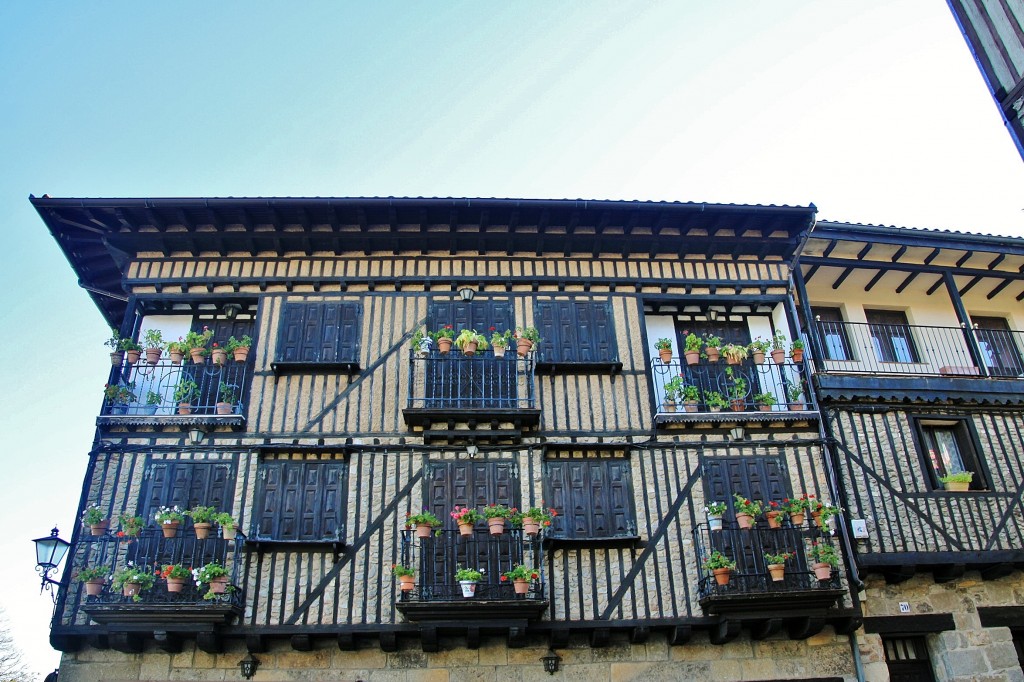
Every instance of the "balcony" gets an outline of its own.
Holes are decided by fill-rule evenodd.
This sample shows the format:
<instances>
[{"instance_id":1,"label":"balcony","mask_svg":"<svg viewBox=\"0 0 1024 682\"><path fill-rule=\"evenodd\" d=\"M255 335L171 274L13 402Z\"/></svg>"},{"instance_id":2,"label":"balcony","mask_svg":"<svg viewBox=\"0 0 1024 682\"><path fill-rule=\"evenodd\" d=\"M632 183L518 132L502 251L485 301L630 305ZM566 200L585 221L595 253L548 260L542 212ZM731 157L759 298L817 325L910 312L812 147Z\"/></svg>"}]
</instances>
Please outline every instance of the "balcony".
<instances>
[{"instance_id":1,"label":"balcony","mask_svg":"<svg viewBox=\"0 0 1024 682\"><path fill-rule=\"evenodd\" d=\"M682 422L702 422L721 423L725 422L776 421L791 422L817 419L818 415L810 401L803 378L803 364L790 362L778 364L770 359L756 365L750 358L739 364L729 365L724 358L716 362L708 362L705 358L693 366L674 358L667 364L656 358L651 361L650 370L657 402L655 421L658 425ZM697 387L700 397L695 404L688 405L678 396L674 406L665 402L665 384L676 377L682 377L683 384ZM775 405L762 406L754 400L760 394L768 394L775 400ZM714 393L719 395L728 403L725 407L708 403Z\"/></svg>"},{"instance_id":2,"label":"balcony","mask_svg":"<svg viewBox=\"0 0 1024 682\"><path fill-rule=\"evenodd\" d=\"M206 587L198 588L193 581L187 582L180 593L168 592L166 581L158 577L153 587L143 591L134 599L113 588L108 579L98 596L87 596L84 583L76 580L70 583L69 601L75 602L96 623L116 625L129 625L135 630L194 632L218 624L227 624L242 613L244 594L238 585L239 553L244 539L226 540L216 537L197 539L192 528L180 529L176 538L164 538L160 529L152 527L143 530L138 537L122 537L112 534L95 537L86 535L79 538L74 549L73 575L83 568L108 568L108 576L130 564L158 571L164 564L181 564L187 567L198 567L215 560L229 570L229 592L206 600Z\"/></svg>"},{"instance_id":3,"label":"balcony","mask_svg":"<svg viewBox=\"0 0 1024 682\"><path fill-rule=\"evenodd\" d=\"M416 581L412 590L398 592L397 609L410 621L503 621L504 627L525 626L525 621L539 617L546 609L543 548L539 539L525 537L520 529L507 530L502 535L490 535L485 527L480 526L469 536L463 536L456 530L444 530L423 539L416 539L412 530L401 531L401 564L416 569ZM501 581L501 576L518 564L536 568L542 579L531 582L528 594L517 595L511 582ZM471 568L483 571L484 577L477 585L474 596L465 598L454 576L458 568Z\"/></svg>"},{"instance_id":4,"label":"balcony","mask_svg":"<svg viewBox=\"0 0 1024 682\"><path fill-rule=\"evenodd\" d=\"M539 423L540 411L536 405L533 354L522 359L511 350L499 357L488 351L469 356L455 350L445 353L433 350L428 354L414 353L410 355L408 404L403 413L406 424L422 432L424 438L463 436L474 439L519 437L525 428Z\"/></svg>"},{"instance_id":5,"label":"balcony","mask_svg":"<svg viewBox=\"0 0 1024 682\"><path fill-rule=\"evenodd\" d=\"M104 400L97 423L101 426L127 426L200 425L242 427L245 422L245 399L248 395L250 378L247 364L243 362L229 362L223 365L215 365L208 361L200 365L190 363L176 364L164 359L152 365L142 360L135 364L127 363L116 369L111 384L127 389L128 400ZM195 392L187 412L180 405L175 395L178 387L188 381L195 382ZM220 389L222 385L234 387L235 402L226 404L221 399Z\"/></svg>"},{"instance_id":6,"label":"balcony","mask_svg":"<svg viewBox=\"0 0 1024 682\"><path fill-rule=\"evenodd\" d=\"M869 397L986 400L994 393L1009 399L1024 392L1024 333L1007 330L909 325L855 323L818 320L813 328L825 357L813 363L817 381L825 397Z\"/></svg>"},{"instance_id":7,"label":"balcony","mask_svg":"<svg viewBox=\"0 0 1024 682\"><path fill-rule=\"evenodd\" d=\"M831 579L819 581L808 563L807 549L812 541L834 546L832 538L812 524L797 526L787 525L780 528L757 527L750 529L740 529L734 524L725 523L723 529L711 531L702 523L694 531L695 549L698 557L705 557L713 550L719 551L737 563L728 585L718 585L713 575L703 567L699 568L698 594L700 605L707 614L750 614L792 611L822 610L834 606L845 591L837 570L833 570ZM792 552L796 555L787 562L784 580L776 581L770 576L764 556L765 552L777 553Z\"/></svg>"}]
</instances>

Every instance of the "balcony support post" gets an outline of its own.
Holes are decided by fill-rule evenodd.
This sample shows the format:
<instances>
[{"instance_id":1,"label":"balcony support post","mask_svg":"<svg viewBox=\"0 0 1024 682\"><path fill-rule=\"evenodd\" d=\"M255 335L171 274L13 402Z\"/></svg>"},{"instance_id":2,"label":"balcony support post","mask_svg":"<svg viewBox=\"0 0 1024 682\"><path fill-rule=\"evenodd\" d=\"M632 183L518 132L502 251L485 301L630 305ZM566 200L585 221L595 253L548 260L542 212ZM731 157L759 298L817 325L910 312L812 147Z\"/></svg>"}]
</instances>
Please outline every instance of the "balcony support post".
<instances>
[{"instance_id":1,"label":"balcony support post","mask_svg":"<svg viewBox=\"0 0 1024 682\"><path fill-rule=\"evenodd\" d=\"M814 319L802 273L799 265L792 270L791 281L800 301L800 306L805 322L803 332L811 347L811 359L815 362L815 372L825 372L827 368L825 360L824 346L819 335L819 330ZM799 325L795 319L793 323ZM808 363L805 358L805 365Z\"/></svg>"},{"instance_id":2,"label":"balcony support post","mask_svg":"<svg viewBox=\"0 0 1024 682\"><path fill-rule=\"evenodd\" d=\"M970 319L962 302L953 274L948 270L943 272L943 279L956 314L961 326L966 343L973 362L978 368L982 376L989 376L990 372L972 328Z\"/></svg>"}]
</instances>

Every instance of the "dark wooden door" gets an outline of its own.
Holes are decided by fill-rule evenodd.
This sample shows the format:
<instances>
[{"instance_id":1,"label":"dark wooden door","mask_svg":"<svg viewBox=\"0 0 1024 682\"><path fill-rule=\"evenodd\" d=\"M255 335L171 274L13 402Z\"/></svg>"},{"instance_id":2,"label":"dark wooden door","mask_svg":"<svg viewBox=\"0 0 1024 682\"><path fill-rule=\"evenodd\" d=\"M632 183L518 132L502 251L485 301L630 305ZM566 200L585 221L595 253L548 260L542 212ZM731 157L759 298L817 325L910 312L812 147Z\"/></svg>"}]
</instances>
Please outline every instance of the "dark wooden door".
<instances>
[{"instance_id":1,"label":"dark wooden door","mask_svg":"<svg viewBox=\"0 0 1024 682\"><path fill-rule=\"evenodd\" d=\"M890 362L911 363L920 361L914 340L911 328L904 313L899 311L871 310L866 309L865 314L877 359L881 362Z\"/></svg>"},{"instance_id":2,"label":"dark wooden door","mask_svg":"<svg viewBox=\"0 0 1024 682\"><path fill-rule=\"evenodd\" d=\"M741 377L747 381L747 395L752 396L761 392L759 373L751 365L729 366L724 360L717 363L703 363L696 365L682 365L681 369L684 374L686 383L698 386L702 393L708 391L716 391L728 396L732 384L726 371L729 367L737 377ZM676 334L675 347L681 356L685 345L685 339L688 333L693 333L700 337L712 335L722 338L723 342L746 346L752 341L747 321L708 320L706 321L676 322Z\"/></svg>"},{"instance_id":3,"label":"dark wooden door","mask_svg":"<svg viewBox=\"0 0 1024 682\"><path fill-rule=\"evenodd\" d=\"M209 355L203 365L194 365L187 361L183 365L183 375L190 376L199 386L200 395L196 405L207 406L206 413L213 413L215 403L218 402L221 382L235 387L237 399L243 403L247 402L250 381L255 354L251 352L246 362L245 371L240 371L229 357L229 365L221 367L213 366ZM253 337L255 321L251 319L244 320L223 318L212 320L195 318L192 325L192 332L202 332L205 327L213 331L213 337L207 349L211 349L214 343L223 348L233 335L238 340L247 335Z\"/></svg>"},{"instance_id":4,"label":"dark wooden door","mask_svg":"<svg viewBox=\"0 0 1024 682\"><path fill-rule=\"evenodd\" d=\"M890 682L934 682L935 680L925 641L923 637L913 637L891 638L883 638L886 663L890 673Z\"/></svg>"},{"instance_id":5,"label":"dark wooden door","mask_svg":"<svg viewBox=\"0 0 1024 682\"><path fill-rule=\"evenodd\" d=\"M971 321L978 327L975 331L976 337L983 354L986 365L993 376L1014 377L1024 374L1024 361L1017 346L1017 341L1006 320L1002 318L973 316Z\"/></svg>"}]
</instances>

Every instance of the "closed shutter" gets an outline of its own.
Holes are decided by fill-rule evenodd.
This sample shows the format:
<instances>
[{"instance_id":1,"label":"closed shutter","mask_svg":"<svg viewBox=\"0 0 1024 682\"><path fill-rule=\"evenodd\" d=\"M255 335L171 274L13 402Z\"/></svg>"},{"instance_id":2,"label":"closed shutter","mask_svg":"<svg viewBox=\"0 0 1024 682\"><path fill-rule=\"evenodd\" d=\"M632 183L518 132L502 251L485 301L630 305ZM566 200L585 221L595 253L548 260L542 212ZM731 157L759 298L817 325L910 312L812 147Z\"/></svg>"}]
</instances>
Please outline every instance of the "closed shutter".
<instances>
[{"instance_id":1,"label":"closed shutter","mask_svg":"<svg viewBox=\"0 0 1024 682\"><path fill-rule=\"evenodd\" d=\"M257 497L257 524L255 532L256 539L303 542L337 541L342 533L342 521L341 517L344 477L344 461L292 461L265 461L260 468L260 491Z\"/></svg>"},{"instance_id":2,"label":"closed shutter","mask_svg":"<svg viewBox=\"0 0 1024 682\"><path fill-rule=\"evenodd\" d=\"M539 350L539 362L552 364L567 363L604 363L617 362L617 349L614 339L614 329L610 302L542 301L537 301L534 306L534 315L539 334L543 340Z\"/></svg>"},{"instance_id":3,"label":"closed shutter","mask_svg":"<svg viewBox=\"0 0 1024 682\"><path fill-rule=\"evenodd\" d=\"M558 513L552 521L552 536L568 538L605 538L635 535L635 519L633 510L631 477L629 459L609 459L581 460L550 460L545 462L545 499Z\"/></svg>"},{"instance_id":4,"label":"closed shutter","mask_svg":"<svg viewBox=\"0 0 1024 682\"><path fill-rule=\"evenodd\" d=\"M275 359L276 363L301 363L330 365L358 363L359 348L360 304L353 302L321 302L290 302L283 304Z\"/></svg>"}]
</instances>

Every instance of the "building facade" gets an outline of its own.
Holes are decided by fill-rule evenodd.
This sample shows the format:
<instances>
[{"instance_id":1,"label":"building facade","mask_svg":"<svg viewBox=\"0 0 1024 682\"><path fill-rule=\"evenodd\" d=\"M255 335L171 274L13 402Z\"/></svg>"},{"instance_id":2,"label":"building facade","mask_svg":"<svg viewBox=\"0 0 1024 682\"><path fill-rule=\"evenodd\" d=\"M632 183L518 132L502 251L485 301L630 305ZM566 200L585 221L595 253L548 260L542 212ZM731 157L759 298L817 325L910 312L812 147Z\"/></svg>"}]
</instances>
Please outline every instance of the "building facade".
<instances>
[{"instance_id":1,"label":"building facade","mask_svg":"<svg viewBox=\"0 0 1024 682\"><path fill-rule=\"evenodd\" d=\"M254 679L550 679L545 665L564 678L882 680L925 659L936 679L958 679L959 649L982 656L991 679L1020 679L1013 646L1020 573L1020 356L1021 242L814 222L815 207L475 199L42 199L33 203L107 321L131 342L180 339L204 345L197 359L114 358L79 505L109 526L75 530L50 632L64 679L237 679L241 660L258 661ZM491 505L555 511L538 535L507 520L494 535L481 520L464 536L450 513L465 507L491 514ZM825 522L791 516L775 528L763 514L747 530L736 519L745 500L785 506L797 499L847 510ZM493 335L535 328L541 340L531 349L443 350L441 337L467 330ZM173 538L155 518L174 508L214 507L239 528L202 538L202 512L183 518ZM208 579L176 589L164 568L212 566L227 572L227 591L213 595ZM977 474L969 494L939 493L937 477L965 468ZM714 357L712 336L746 349L735 365ZM131 566L157 576L128 597L122 584ZM251 338L246 357L222 360L212 351ZM501 575L519 566L532 576L521 595ZM736 565L720 585L706 561L718 556ZM441 524L419 538L413 520L431 513ZM455 577L460 568L483 573L467 593ZM784 351L775 359L749 351L760 339ZM407 591L393 574L396 564L415 574ZM721 530L708 517L716 503L725 506ZM106 582L89 588L89 568ZM930 298L944 285L946 307ZM813 570L822 555L836 564Z\"/></svg>"}]
</instances>

